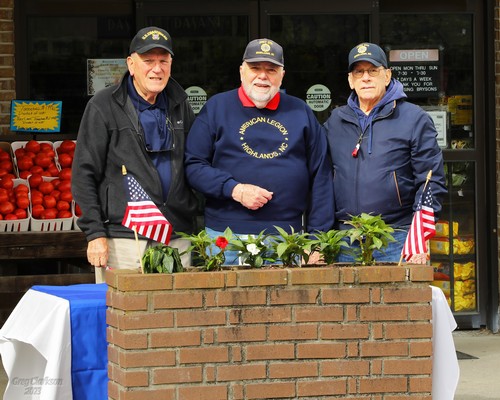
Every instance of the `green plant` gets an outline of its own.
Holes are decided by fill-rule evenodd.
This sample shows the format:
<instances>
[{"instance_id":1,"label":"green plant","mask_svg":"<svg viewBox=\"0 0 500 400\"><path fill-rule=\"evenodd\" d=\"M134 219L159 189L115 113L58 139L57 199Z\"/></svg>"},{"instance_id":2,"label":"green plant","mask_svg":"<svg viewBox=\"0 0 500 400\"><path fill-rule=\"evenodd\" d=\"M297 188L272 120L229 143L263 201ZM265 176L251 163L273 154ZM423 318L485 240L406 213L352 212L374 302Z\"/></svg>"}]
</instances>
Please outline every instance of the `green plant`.
<instances>
[{"instance_id":1,"label":"green plant","mask_svg":"<svg viewBox=\"0 0 500 400\"><path fill-rule=\"evenodd\" d=\"M201 260L202 265L205 270L217 270L222 266L225 260L224 252L232 236L232 231L227 227L223 236L218 236L216 239L209 236L205 229L201 230L198 234L188 234L181 232L176 232L182 237L189 240L191 244L188 249L184 252L182 254L189 252L193 252L195 257Z\"/></svg>"},{"instance_id":2,"label":"green plant","mask_svg":"<svg viewBox=\"0 0 500 400\"><path fill-rule=\"evenodd\" d=\"M175 248L162 244L161 244L147 248L142 258L142 262L144 273L167 273L182 272L183 268L180 256L177 248Z\"/></svg>"},{"instance_id":3,"label":"green plant","mask_svg":"<svg viewBox=\"0 0 500 400\"><path fill-rule=\"evenodd\" d=\"M316 239L312 239L311 252L315 251L321 254L322 258L326 264L331 264L336 261L336 257L339 253L342 247L348 247L348 243L344 240L348 232L349 231L343 230L337 230L333 229L326 232L322 231L317 231L314 235Z\"/></svg>"},{"instance_id":4,"label":"green plant","mask_svg":"<svg viewBox=\"0 0 500 400\"><path fill-rule=\"evenodd\" d=\"M358 242L361 253L356 255L356 261L361 263L363 265L369 265L374 263L373 252L376 250L383 252L383 249L391 242L395 241L392 235L394 229L385 223L380 215L373 216L373 215L366 213L355 216L351 216L350 220L344 222L344 223L352 226L347 232L351 245L356 242Z\"/></svg>"},{"instance_id":5,"label":"green plant","mask_svg":"<svg viewBox=\"0 0 500 400\"><path fill-rule=\"evenodd\" d=\"M295 232L292 226L291 228L291 233L287 233L282 227L274 226L278 233L270 236L270 247L273 252L273 258L280 259L285 267L290 267L294 266L299 267L302 265L302 258L307 265L309 258L309 254L311 249L312 241L308 238L310 234Z\"/></svg>"},{"instance_id":6,"label":"green plant","mask_svg":"<svg viewBox=\"0 0 500 400\"><path fill-rule=\"evenodd\" d=\"M241 263L257 269L262 266L265 261L276 261L265 254L269 252L269 250L265 240L270 236L264 233L262 230L258 235L239 235L232 238L229 242L229 249L232 250L238 251L240 255Z\"/></svg>"}]
</instances>

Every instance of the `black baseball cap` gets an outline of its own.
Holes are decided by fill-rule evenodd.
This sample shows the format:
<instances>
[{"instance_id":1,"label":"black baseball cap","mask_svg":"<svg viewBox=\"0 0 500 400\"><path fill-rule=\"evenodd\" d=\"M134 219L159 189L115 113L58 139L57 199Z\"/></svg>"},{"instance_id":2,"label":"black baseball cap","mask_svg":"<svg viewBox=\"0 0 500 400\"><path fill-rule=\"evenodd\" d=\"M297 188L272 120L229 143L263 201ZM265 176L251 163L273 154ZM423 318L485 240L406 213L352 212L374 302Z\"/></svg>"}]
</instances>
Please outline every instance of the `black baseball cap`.
<instances>
[{"instance_id":1,"label":"black baseball cap","mask_svg":"<svg viewBox=\"0 0 500 400\"><path fill-rule=\"evenodd\" d=\"M363 61L367 61L371 63L377 67L383 66L384 68L388 68L388 64L386 55L384 51L378 45L371 43L364 42L366 43L361 43L356 46L350 51L348 59L349 64L348 71L350 72L356 62Z\"/></svg>"},{"instance_id":2,"label":"black baseball cap","mask_svg":"<svg viewBox=\"0 0 500 400\"><path fill-rule=\"evenodd\" d=\"M283 67L284 65L283 48L279 44L269 39L263 38L261 39L256 39L249 42L245 50L243 57L243 61L250 62L258 62L265 61L270 62Z\"/></svg>"},{"instance_id":3,"label":"black baseball cap","mask_svg":"<svg viewBox=\"0 0 500 400\"><path fill-rule=\"evenodd\" d=\"M142 54L154 48L162 48L169 52L173 56L174 54L172 48L172 41L170 36L168 32L163 29L153 26L147 27L140 30L137 33L130 43L129 54L136 52Z\"/></svg>"}]
</instances>

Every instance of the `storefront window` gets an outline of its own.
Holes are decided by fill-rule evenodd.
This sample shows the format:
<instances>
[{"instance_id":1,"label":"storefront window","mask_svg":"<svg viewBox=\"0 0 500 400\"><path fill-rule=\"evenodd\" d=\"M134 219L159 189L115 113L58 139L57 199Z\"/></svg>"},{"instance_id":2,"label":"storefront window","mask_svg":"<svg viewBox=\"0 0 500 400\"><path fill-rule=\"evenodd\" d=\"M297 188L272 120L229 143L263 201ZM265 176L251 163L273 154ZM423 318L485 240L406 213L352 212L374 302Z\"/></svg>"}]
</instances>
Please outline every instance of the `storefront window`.
<instances>
[{"instance_id":1,"label":"storefront window","mask_svg":"<svg viewBox=\"0 0 500 400\"><path fill-rule=\"evenodd\" d=\"M62 101L62 109L61 132L76 135L81 117L89 97L87 93L87 59L112 58L123 58L127 56L131 33L131 20L126 17L29 17L27 23L27 49L29 69L29 100Z\"/></svg>"}]
</instances>

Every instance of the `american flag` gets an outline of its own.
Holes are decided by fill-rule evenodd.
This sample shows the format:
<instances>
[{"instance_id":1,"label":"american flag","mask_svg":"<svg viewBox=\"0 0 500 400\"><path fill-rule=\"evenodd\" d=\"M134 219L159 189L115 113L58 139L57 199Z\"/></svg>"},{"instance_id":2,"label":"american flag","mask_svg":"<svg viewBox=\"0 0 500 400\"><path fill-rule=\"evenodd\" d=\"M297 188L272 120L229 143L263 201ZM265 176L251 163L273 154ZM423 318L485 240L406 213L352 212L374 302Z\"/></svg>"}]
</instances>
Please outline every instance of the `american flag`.
<instances>
[{"instance_id":1,"label":"american flag","mask_svg":"<svg viewBox=\"0 0 500 400\"><path fill-rule=\"evenodd\" d=\"M414 254L427 254L427 246L426 241L435 235L435 225L432 195L432 193L430 185L426 185L426 187L421 195L403 248L402 253L403 257L408 261Z\"/></svg>"},{"instance_id":2,"label":"american flag","mask_svg":"<svg viewBox=\"0 0 500 400\"><path fill-rule=\"evenodd\" d=\"M125 188L128 194L128 201L127 206L123 220L122 225L131 229L136 229L138 234L158 242L168 245L172 231L172 226L154 203L149 196L133 176L128 174L124 175L125 181Z\"/></svg>"}]
</instances>

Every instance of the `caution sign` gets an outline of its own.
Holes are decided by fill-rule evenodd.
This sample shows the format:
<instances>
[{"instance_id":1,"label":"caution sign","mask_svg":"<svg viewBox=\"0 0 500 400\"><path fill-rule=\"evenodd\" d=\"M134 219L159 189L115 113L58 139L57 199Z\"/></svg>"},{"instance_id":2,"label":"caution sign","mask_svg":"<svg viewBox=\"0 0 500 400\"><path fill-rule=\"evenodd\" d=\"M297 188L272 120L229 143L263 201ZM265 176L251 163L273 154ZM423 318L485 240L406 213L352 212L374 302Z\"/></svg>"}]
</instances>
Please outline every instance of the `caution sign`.
<instances>
[{"instance_id":1,"label":"caution sign","mask_svg":"<svg viewBox=\"0 0 500 400\"><path fill-rule=\"evenodd\" d=\"M201 87L195 86L191 86L185 90L188 96L188 100L195 114L198 114L207 101L207 95L205 91Z\"/></svg>"},{"instance_id":2,"label":"caution sign","mask_svg":"<svg viewBox=\"0 0 500 400\"><path fill-rule=\"evenodd\" d=\"M410 97L438 97L441 90L441 72L442 70L439 49L405 49L403 50L391 50L389 53L390 64L395 78L403 84L405 93Z\"/></svg>"},{"instance_id":3,"label":"caution sign","mask_svg":"<svg viewBox=\"0 0 500 400\"><path fill-rule=\"evenodd\" d=\"M326 110L330 106L331 102L331 93L329 89L325 86L321 84L315 84L308 89L306 93L306 101L312 110L317 112Z\"/></svg>"}]
</instances>

